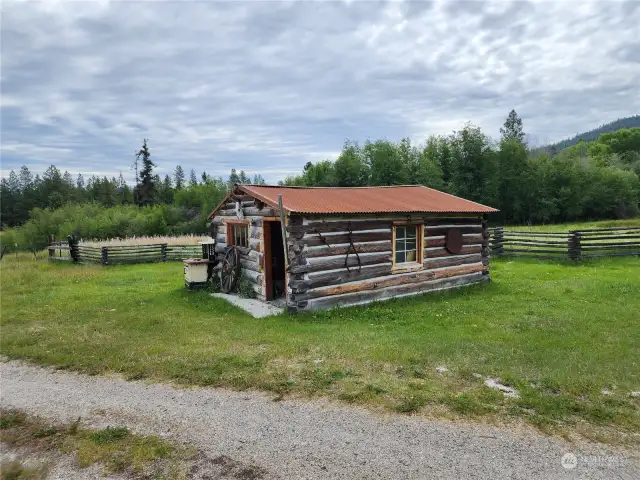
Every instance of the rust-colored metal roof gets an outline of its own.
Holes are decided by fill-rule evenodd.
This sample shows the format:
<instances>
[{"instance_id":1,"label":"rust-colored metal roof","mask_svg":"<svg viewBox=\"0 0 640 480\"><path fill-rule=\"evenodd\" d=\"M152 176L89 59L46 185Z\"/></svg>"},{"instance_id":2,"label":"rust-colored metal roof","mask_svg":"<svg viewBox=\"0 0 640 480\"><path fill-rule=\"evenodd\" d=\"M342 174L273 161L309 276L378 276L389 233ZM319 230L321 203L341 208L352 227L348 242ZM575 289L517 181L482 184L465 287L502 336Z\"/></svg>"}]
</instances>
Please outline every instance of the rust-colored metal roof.
<instances>
[{"instance_id":1,"label":"rust-colored metal roof","mask_svg":"<svg viewBox=\"0 0 640 480\"><path fill-rule=\"evenodd\" d=\"M288 213L327 214L408 213L489 213L498 211L493 208L420 185L367 187L294 187L255 185L238 185L236 188L276 208L278 207L278 195L282 195L284 210Z\"/></svg>"}]
</instances>

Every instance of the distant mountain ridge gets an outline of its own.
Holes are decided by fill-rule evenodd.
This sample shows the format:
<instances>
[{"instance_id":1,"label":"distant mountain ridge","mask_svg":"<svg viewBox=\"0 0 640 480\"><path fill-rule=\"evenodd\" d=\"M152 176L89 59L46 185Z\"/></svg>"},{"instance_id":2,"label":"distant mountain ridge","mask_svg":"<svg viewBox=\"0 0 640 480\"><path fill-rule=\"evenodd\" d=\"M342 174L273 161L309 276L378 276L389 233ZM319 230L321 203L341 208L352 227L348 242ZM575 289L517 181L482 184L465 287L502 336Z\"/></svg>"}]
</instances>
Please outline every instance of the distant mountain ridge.
<instances>
[{"instance_id":1,"label":"distant mountain ridge","mask_svg":"<svg viewBox=\"0 0 640 480\"><path fill-rule=\"evenodd\" d=\"M640 127L640 115L628 116L600 126L592 130L578 134L571 138L549 145L543 146L536 150L551 152L558 152L563 149L579 143L581 141L593 141L598 139L601 134L612 132L622 129Z\"/></svg>"}]
</instances>

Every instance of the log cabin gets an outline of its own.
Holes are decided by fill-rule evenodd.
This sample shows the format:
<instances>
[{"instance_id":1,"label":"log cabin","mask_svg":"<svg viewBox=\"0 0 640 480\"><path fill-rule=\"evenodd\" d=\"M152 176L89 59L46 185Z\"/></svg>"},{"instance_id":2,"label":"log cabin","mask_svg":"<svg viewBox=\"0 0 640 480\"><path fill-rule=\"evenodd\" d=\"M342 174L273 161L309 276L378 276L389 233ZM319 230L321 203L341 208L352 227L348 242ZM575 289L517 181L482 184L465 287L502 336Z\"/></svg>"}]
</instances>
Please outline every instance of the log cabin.
<instances>
[{"instance_id":1,"label":"log cabin","mask_svg":"<svg viewBox=\"0 0 640 480\"><path fill-rule=\"evenodd\" d=\"M259 185L236 185L209 216L214 255L220 258L231 244L238 247L243 275L250 280L258 299L266 301L282 298L290 312L355 305L464 286L489 281L489 234L486 217L496 209L420 185L377 187L294 187Z\"/></svg>"}]
</instances>

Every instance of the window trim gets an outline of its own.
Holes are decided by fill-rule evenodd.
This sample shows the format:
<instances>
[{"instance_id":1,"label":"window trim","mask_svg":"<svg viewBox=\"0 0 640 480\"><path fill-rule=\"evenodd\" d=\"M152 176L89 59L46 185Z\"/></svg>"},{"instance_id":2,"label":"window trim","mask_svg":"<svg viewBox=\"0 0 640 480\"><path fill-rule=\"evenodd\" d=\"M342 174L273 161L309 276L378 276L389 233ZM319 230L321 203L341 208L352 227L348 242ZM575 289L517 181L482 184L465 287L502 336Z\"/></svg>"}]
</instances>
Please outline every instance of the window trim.
<instances>
[{"instance_id":1,"label":"window trim","mask_svg":"<svg viewBox=\"0 0 640 480\"><path fill-rule=\"evenodd\" d=\"M392 228L392 273L400 273L424 269L424 222L398 221L394 221ZM416 261L397 263L396 260L396 228L399 226L416 226Z\"/></svg>"},{"instance_id":2,"label":"window trim","mask_svg":"<svg viewBox=\"0 0 640 480\"><path fill-rule=\"evenodd\" d=\"M241 248L250 248L250 235L249 226L250 222L245 220L226 220L226 242L227 246L231 246L235 245ZM235 244L235 239L233 233L234 227L241 226L246 228L247 235L246 233L247 245L245 246Z\"/></svg>"}]
</instances>

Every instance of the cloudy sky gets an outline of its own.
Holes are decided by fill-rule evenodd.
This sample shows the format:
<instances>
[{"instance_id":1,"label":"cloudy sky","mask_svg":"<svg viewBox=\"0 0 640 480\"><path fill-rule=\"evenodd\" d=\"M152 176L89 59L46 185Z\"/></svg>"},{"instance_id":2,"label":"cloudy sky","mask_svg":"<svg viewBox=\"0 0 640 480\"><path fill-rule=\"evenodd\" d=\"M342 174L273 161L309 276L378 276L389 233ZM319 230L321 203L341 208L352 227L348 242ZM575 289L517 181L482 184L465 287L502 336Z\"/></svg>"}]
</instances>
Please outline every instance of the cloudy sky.
<instances>
[{"instance_id":1,"label":"cloudy sky","mask_svg":"<svg viewBox=\"0 0 640 480\"><path fill-rule=\"evenodd\" d=\"M434 1L377 3L369 1L289 2L263 1L208 2L157 1L1 1L1 129L2 175L26 163L33 171L43 171L50 163L74 173L117 175L121 171L130 180L134 152L146 136L160 174L170 173L176 165L226 176L232 167L263 175L271 183L300 170L305 162L335 157L345 138L357 140L410 137L421 142L428 134L449 133L470 120L495 138L509 109L517 109L534 144L554 141L640 111L640 1Z\"/></svg>"}]
</instances>

